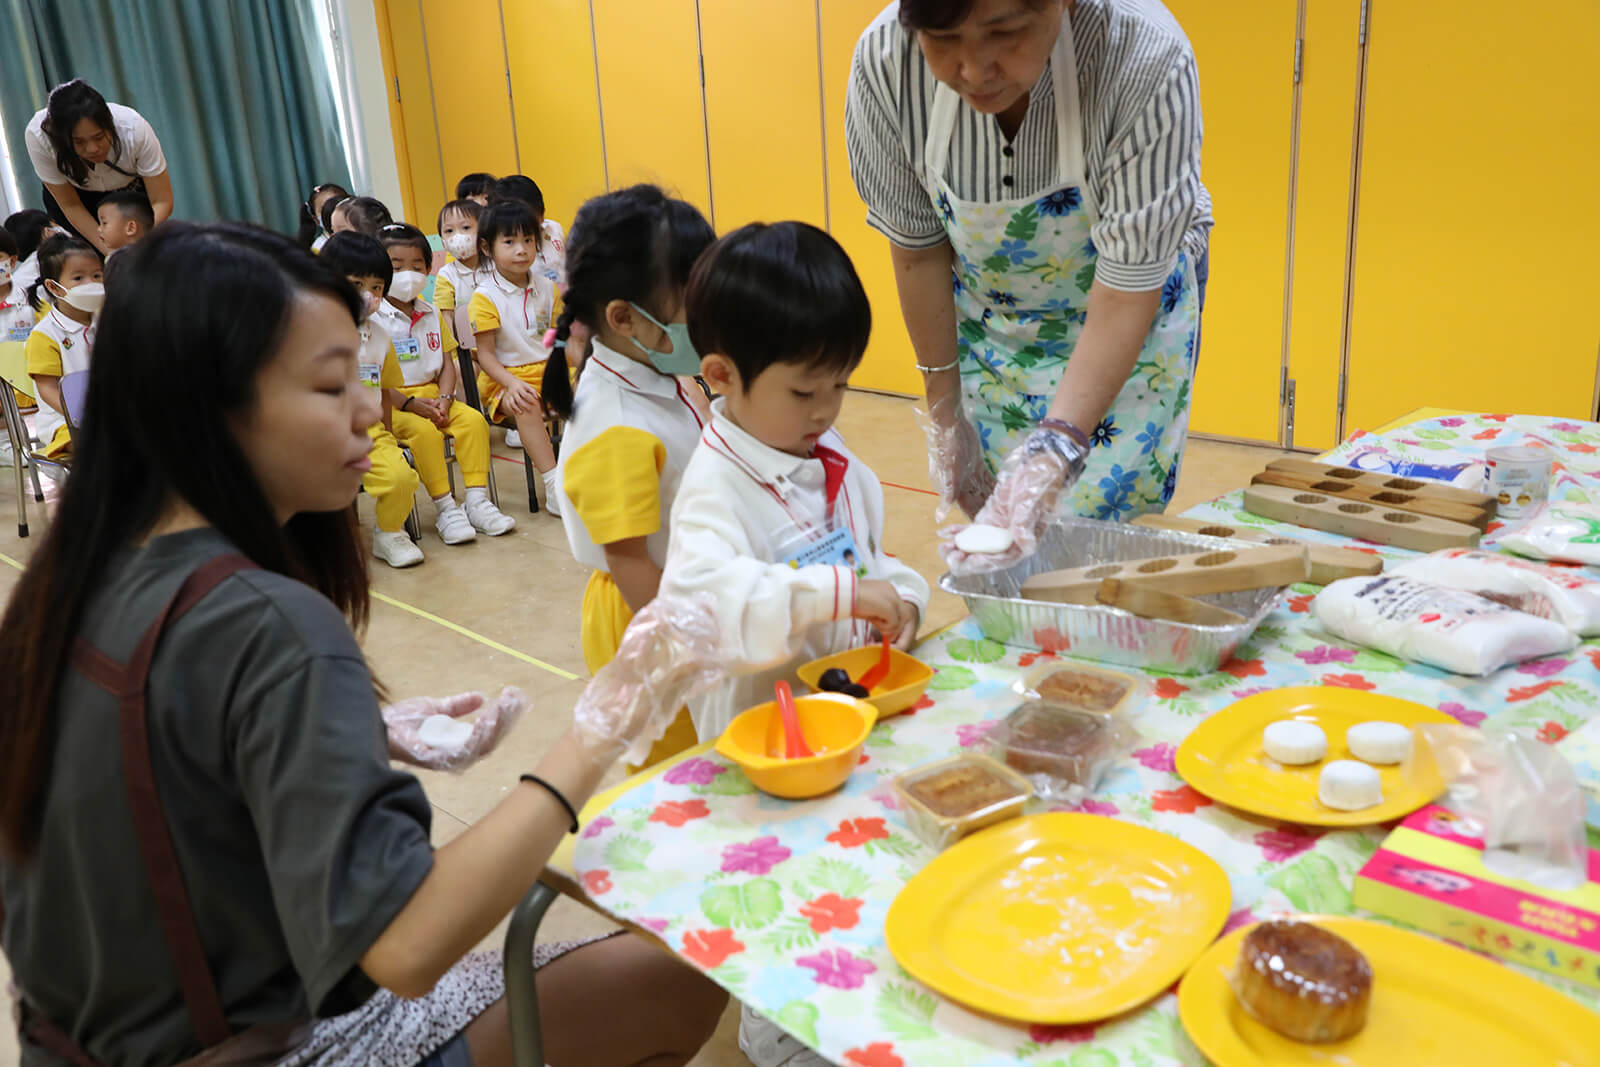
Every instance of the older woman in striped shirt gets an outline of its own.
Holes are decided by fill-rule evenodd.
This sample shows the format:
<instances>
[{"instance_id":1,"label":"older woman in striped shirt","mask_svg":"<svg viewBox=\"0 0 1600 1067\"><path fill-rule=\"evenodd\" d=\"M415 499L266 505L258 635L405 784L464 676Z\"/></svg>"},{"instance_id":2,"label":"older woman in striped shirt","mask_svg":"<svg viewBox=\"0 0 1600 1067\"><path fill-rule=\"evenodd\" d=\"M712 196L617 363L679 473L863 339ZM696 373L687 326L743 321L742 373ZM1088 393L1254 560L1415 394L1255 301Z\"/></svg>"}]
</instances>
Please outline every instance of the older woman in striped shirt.
<instances>
[{"instance_id":1,"label":"older woman in striped shirt","mask_svg":"<svg viewBox=\"0 0 1600 1067\"><path fill-rule=\"evenodd\" d=\"M1201 125L1195 56L1180 27L1157 0L902 0L887 7L863 33L854 56L846 104L847 138L853 175L873 226L890 239L902 311L926 385L932 420L932 469L943 496L983 523L1009 529L1016 545L1004 555L973 559L947 545L946 556L957 570L1001 566L1031 552L1043 527L1059 510L1115 521L1164 508L1174 488L1185 440L1211 217L1209 197L1200 180Z\"/></svg>"}]
</instances>

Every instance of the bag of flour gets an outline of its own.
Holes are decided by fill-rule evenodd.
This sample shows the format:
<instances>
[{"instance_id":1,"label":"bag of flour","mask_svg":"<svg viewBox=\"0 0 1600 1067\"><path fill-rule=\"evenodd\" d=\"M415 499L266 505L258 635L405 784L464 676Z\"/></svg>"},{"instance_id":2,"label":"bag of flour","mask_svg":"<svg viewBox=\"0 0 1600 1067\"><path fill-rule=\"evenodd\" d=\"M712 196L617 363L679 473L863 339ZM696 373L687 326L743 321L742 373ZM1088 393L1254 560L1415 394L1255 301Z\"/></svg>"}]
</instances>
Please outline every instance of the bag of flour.
<instances>
[{"instance_id":1,"label":"bag of flour","mask_svg":"<svg viewBox=\"0 0 1600 1067\"><path fill-rule=\"evenodd\" d=\"M1317 596L1313 606L1318 622L1338 637L1377 649L1400 658L1421 662L1460 674L1487 675L1508 664L1571 650L1579 641L1564 625L1514 609L1472 593L1392 574L1344 579L1330 584Z\"/></svg>"},{"instance_id":2,"label":"bag of flour","mask_svg":"<svg viewBox=\"0 0 1600 1067\"><path fill-rule=\"evenodd\" d=\"M1600 582L1576 569L1548 566L1508 555L1467 548L1452 548L1406 561L1388 568L1389 573L1483 595L1527 613L1556 621L1580 636L1600 635Z\"/></svg>"},{"instance_id":3,"label":"bag of flour","mask_svg":"<svg viewBox=\"0 0 1600 1067\"><path fill-rule=\"evenodd\" d=\"M1523 523L1498 535L1497 542L1500 546L1536 559L1558 560L1589 565L1600 565L1600 506L1552 501L1540 507Z\"/></svg>"}]
</instances>

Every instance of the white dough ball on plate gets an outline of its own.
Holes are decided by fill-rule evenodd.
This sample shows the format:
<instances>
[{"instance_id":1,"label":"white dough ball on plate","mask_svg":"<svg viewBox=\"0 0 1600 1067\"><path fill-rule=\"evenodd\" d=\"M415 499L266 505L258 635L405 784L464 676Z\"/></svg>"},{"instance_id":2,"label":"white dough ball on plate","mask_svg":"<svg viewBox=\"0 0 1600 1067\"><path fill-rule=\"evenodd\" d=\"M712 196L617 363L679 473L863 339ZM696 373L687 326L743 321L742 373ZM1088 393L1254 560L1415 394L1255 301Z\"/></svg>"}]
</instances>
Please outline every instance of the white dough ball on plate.
<instances>
[{"instance_id":1,"label":"white dough ball on plate","mask_svg":"<svg viewBox=\"0 0 1600 1067\"><path fill-rule=\"evenodd\" d=\"M1374 764L1390 765L1400 763L1410 755L1413 743L1411 729L1398 723L1382 721L1368 721L1349 728L1346 735L1346 743L1352 755L1361 760Z\"/></svg>"},{"instance_id":2,"label":"white dough ball on plate","mask_svg":"<svg viewBox=\"0 0 1600 1067\"><path fill-rule=\"evenodd\" d=\"M990 555L1003 553L1012 547L1014 539L1010 531L1003 528L985 524L973 524L962 529L955 536L955 547L961 551L971 555Z\"/></svg>"},{"instance_id":3,"label":"white dough ball on plate","mask_svg":"<svg viewBox=\"0 0 1600 1067\"><path fill-rule=\"evenodd\" d=\"M1383 799L1379 774L1372 766L1355 760L1333 760L1322 769L1319 779L1319 799L1327 807L1345 811L1360 811L1380 804Z\"/></svg>"},{"instance_id":4,"label":"white dough ball on plate","mask_svg":"<svg viewBox=\"0 0 1600 1067\"><path fill-rule=\"evenodd\" d=\"M1282 720L1268 724L1263 733L1263 747L1269 757L1280 763L1288 765L1301 765L1315 763L1326 757L1328 746L1327 736L1323 730L1315 724L1296 720Z\"/></svg>"}]
</instances>

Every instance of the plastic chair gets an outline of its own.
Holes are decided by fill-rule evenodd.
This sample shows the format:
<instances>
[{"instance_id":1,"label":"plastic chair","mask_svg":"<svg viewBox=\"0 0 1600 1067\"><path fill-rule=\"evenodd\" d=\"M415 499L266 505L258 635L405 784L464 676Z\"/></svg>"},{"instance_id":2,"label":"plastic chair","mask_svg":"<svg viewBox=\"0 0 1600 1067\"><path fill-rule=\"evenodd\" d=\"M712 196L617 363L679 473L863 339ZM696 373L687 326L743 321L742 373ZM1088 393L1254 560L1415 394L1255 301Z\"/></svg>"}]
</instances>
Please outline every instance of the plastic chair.
<instances>
[{"instance_id":1,"label":"plastic chair","mask_svg":"<svg viewBox=\"0 0 1600 1067\"><path fill-rule=\"evenodd\" d=\"M505 992L510 1018L513 1062L516 1067L545 1067L542 1041L533 954L536 933L544 915L559 894L544 882L536 882L511 914L504 949Z\"/></svg>"},{"instance_id":2,"label":"plastic chair","mask_svg":"<svg viewBox=\"0 0 1600 1067\"><path fill-rule=\"evenodd\" d=\"M477 370L469 350L460 347L458 354L463 392L466 402L487 416L484 410L476 383ZM531 459L524 449L523 456L524 469L530 513L536 514L540 511L536 489L538 481ZM546 428L550 436L555 454L559 456L560 434L560 420L550 416L546 416ZM502 419L495 424L507 425ZM494 498L498 507L497 493ZM491 477L491 487L495 483Z\"/></svg>"},{"instance_id":3,"label":"plastic chair","mask_svg":"<svg viewBox=\"0 0 1600 1067\"><path fill-rule=\"evenodd\" d=\"M32 395L31 379L26 374L24 347L23 342L2 342L0 346L0 395L0 410L4 415L9 440L13 450L13 462L16 482L19 537L29 537L26 507L27 483L23 470L26 463L33 478L36 500L43 500L42 488L38 483L37 469L27 460L33 446L26 425L15 398L14 387L18 385L26 386L25 395Z\"/></svg>"},{"instance_id":4,"label":"plastic chair","mask_svg":"<svg viewBox=\"0 0 1600 1067\"><path fill-rule=\"evenodd\" d=\"M81 424L81 416L84 410L89 380L89 371L70 373L61 378L60 385L65 417L70 431L76 431Z\"/></svg>"}]
</instances>

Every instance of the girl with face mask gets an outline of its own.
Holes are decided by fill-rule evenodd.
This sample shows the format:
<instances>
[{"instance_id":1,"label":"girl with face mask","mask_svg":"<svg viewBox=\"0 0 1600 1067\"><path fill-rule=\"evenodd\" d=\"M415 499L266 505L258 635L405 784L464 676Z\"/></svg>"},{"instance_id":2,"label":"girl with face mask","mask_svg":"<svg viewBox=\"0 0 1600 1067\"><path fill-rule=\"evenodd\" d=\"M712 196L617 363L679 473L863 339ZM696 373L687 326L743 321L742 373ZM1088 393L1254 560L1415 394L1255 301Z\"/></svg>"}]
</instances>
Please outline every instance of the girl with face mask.
<instances>
[{"instance_id":1,"label":"girl with face mask","mask_svg":"<svg viewBox=\"0 0 1600 1067\"><path fill-rule=\"evenodd\" d=\"M448 319L461 346L471 352L476 348L475 338L468 326L466 310L478 285L482 280L486 264L480 255L477 234L482 207L475 199L458 199L447 203L441 210L436 224L444 249L452 259L438 270L433 297L433 301L442 318Z\"/></svg>"},{"instance_id":2,"label":"girl with face mask","mask_svg":"<svg viewBox=\"0 0 1600 1067\"><path fill-rule=\"evenodd\" d=\"M50 303L50 310L36 323L26 342L27 366L38 398L41 402L35 433L51 459L69 452L71 440L60 383L65 375L88 370L94 338L94 319L105 299L101 259L96 249L78 237L59 235L45 240L38 250L40 276L27 291L27 304L37 306L42 298Z\"/></svg>"}]
</instances>

